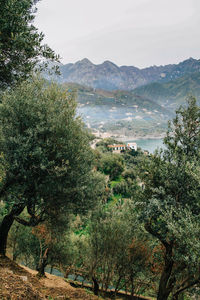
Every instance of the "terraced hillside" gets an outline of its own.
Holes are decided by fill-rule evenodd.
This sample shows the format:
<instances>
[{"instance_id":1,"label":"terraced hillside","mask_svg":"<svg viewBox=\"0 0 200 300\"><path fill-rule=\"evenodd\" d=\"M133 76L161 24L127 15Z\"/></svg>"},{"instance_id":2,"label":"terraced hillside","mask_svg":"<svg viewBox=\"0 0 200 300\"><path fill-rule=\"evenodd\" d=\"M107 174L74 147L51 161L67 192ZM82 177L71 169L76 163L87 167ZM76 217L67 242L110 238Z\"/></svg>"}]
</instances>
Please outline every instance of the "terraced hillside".
<instances>
[{"instance_id":1,"label":"terraced hillside","mask_svg":"<svg viewBox=\"0 0 200 300\"><path fill-rule=\"evenodd\" d=\"M76 90L77 94L78 110L78 114L80 114L89 128L95 128L102 131L111 130L113 133L116 129L119 135L121 130L127 128L128 132L134 128L147 127L162 127L161 124L166 124L167 120L172 117L173 113L169 110L153 101L147 98L136 95L134 93L127 91L110 91L98 90L74 84L67 84L66 87L70 90Z\"/></svg>"}]
</instances>

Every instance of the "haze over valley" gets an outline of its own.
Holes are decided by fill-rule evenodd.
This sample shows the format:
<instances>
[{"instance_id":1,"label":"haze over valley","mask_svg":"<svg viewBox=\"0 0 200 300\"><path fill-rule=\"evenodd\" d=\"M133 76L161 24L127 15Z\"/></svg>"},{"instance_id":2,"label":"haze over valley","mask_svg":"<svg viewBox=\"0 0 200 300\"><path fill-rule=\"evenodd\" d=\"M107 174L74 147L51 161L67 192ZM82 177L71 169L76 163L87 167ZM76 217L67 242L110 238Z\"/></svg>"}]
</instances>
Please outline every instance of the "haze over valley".
<instances>
[{"instance_id":1,"label":"haze over valley","mask_svg":"<svg viewBox=\"0 0 200 300\"><path fill-rule=\"evenodd\" d=\"M60 71L61 75L54 77L58 82L64 85L67 89L76 91L77 95L78 108L78 112L82 117L88 128L91 128L96 134L113 135L119 137L147 137L145 136L156 137L160 136L165 132L168 120L174 116L175 111L180 105L185 103L188 96L192 95L196 97L198 102L200 99L200 60L190 58L178 64L173 64L162 66L154 66L142 69L137 68L133 66L123 66L119 67L110 61L106 61L98 65L93 64L90 60L86 58L75 63L71 63L64 65L60 65Z\"/></svg>"}]
</instances>

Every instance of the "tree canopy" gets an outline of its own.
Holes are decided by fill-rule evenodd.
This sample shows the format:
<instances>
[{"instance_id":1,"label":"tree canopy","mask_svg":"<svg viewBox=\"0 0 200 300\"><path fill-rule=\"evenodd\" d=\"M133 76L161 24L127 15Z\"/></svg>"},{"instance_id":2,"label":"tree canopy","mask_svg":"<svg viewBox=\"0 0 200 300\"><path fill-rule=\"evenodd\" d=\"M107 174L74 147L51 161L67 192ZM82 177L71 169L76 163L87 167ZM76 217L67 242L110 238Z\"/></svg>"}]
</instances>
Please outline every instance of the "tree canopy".
<instances>
[{"instance_id":1,"label":"tree canopy","mask_svg":"<svg viewBox=\"0 0 200 300\"><path fill-rule=\"evenodd\" d=\"M91 206L93 199L97 200L104 189L104 182L103 175L96 173L92 171L92 151L89 145L87 134L81 121L76 115L76 105L74 99L73 94L66 94L66 91L53 84L49 85L43 81L34 78L33 82L24 82L13 91L9 91L4 94L3 100L0 109L0 127L1 137L0 141L1 163L3 174L1 181L1 185L0 196L5 204L6 214L0 227L0 238L3 249L0 247L1 252L5 253L5 245L3 242L6 232L6 225L8 231L14 219L25 225L34 226L48 217L58 218L59 214L69 211L77 212L85 210ZM26 207L29 218L21 220L18 216Z\"/></svg>"},{"instance_id":2,"label":"tree canopy","mask_svg":"<svg viewBox=\"0 0 200 300\"><path fill-rule=\"evenodd\" d=\"M145 186L143 198L144 204L144 208L142 215L145 221L145 227L148 232L161 243L164 248L163 267L159 285L157 300L163 300L168 299L169 295L172 295L173 299L177 299L182 292L200 282L199 269L199 258L200 242L199 238L200 218L200 193L200 177L199 166L200 158L199 154L200 132L200 110L194 98L190 96L187 107L181 107L176 113L176 117L169 125L169 129L166 137L164 141L166 149L161 152L154 155L147 166L144 179Z\"/></svg>"},{"instance_id":3,"label":"tree canopy","mask_svg":"<svg viewBox=\"0 0 200 300\"><path fill-rule=\"evenodd\" d=\"M4 88L19 81L27 78L31 72L41 59L45 60L47 59L54 60L58 60L58 56L46 44L42 44L44 37L44 33L39 33L37 29L33 24L36 11L36 4L39 0L2 0L0 7L0 82L0 88Z\"/></svg>"}]
</instances>

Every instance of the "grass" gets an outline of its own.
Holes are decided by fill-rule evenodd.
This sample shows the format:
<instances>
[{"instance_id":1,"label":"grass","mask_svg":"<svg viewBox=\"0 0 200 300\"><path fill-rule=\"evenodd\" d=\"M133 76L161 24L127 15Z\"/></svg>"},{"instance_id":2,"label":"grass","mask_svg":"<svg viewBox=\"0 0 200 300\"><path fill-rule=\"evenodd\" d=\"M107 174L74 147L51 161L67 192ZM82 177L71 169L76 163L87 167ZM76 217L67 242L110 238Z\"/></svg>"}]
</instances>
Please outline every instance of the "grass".
<instances>
[{"instance_id":1,"label":"grass","mask_svg":"<svg viewBox=\"0 0 200 300\"><path fill-rule=\"evenodd\" d=\"M123 181L123 177L120 175L119 177L114 180L110 182L110 187L112 188L117 184L122 181Z\"/></svg>"}]
</instances>

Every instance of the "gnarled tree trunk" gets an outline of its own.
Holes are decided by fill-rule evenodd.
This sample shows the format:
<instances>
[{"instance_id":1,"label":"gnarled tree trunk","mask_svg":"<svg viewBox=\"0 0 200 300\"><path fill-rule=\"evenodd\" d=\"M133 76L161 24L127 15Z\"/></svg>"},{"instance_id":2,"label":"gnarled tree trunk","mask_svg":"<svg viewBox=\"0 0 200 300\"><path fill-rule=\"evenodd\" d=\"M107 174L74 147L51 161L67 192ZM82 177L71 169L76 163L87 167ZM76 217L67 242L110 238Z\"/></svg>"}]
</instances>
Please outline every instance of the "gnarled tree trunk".
<instances>
[{"instance_id":1,"label":"gnarled tree trunk","mask_svg":"<svg viewBox=\"0 0 200 300\"><path fill-rule=\"evenodd\" d=\"M1 223L0 228L0 255L5 256L6 254L6 250L8 234L11 227L14 221L16 216L17 216L23 211L24 207L25 206L15 204L12 209L10 213L4 217Z\"/></svg>"},{"instance_id":2,"label":"gnarled tree trunk","mask_svg":"<svg viewBox=\"0 0 200 300\"><path fill-rule=\"evenodd\" d=\"M165 255L165 263L164 267L160 280L158 293L157 298L157 300L167 300L172 290L173 285L172 278L170 278L172 271L173 265L174 263L172 257L172 245L168 244L169 245L165 245L166 252Z\"/></svg>"}]
</instances>

